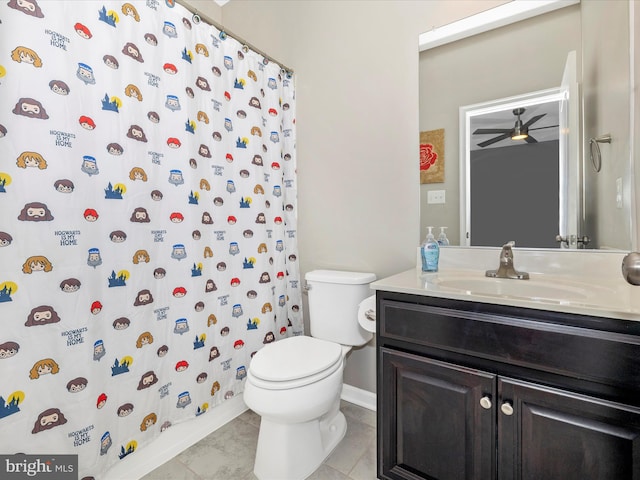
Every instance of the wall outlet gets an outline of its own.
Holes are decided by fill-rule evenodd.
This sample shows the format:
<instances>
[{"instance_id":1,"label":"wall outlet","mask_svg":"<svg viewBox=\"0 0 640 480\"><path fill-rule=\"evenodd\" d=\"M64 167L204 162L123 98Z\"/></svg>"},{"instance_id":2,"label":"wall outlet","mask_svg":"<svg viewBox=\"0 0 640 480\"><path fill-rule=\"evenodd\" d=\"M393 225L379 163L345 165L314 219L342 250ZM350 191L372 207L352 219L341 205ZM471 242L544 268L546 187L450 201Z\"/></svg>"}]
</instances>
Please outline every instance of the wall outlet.
<instances>
[{"instance_id":1,"label":"wall outlet","mask_svg":"<svg viewBox=\"0 0 640 480\"><path fill-rule=\"evenodd\" d=\"M428 191L427 199L427 203L430 204L444 204L445 202L445 190L435 190L431 191Z\"/></svg>"},{"instance_id":2,"label":"wall outlet","mask_svg":"<svg viewBox=\"0 0 640 480\"><path fill-rule=\"evenodd\" d=\"M623 196L622 192L623 188L622 183L622 178L620 177L616 179L616 207L619 209L623 208Z\"/></svg>"}]
</instances>

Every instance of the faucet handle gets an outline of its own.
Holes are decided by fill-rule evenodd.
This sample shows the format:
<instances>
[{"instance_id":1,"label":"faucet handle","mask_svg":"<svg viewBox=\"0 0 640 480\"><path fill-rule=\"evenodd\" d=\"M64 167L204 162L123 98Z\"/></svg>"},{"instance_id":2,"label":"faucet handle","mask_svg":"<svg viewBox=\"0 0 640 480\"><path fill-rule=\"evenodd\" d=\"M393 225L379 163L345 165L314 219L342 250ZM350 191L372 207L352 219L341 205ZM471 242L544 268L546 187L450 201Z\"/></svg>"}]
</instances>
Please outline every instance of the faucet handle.
<instances>
[{"instance_id":1,"label":"faucet handle","mask_svg":"<svg viewBox=\"0 0 640 480\"><path fill-rule=\"evenodd\" d=\"M503 245L502 248L510 248L515 246L515 241L512 240Z\"/></svg>"}]
</instances>

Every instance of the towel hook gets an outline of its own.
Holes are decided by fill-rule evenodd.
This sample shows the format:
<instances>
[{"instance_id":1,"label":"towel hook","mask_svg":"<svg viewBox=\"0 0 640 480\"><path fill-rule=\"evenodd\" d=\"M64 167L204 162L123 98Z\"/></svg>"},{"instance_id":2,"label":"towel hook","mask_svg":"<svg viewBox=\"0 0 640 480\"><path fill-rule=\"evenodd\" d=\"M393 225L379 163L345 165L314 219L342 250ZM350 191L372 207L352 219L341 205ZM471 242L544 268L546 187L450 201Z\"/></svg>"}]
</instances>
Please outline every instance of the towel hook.
<instances>
[{"instance_id":1,"label":"towel hook","mask_svg":"<svg viewBox=\"0 0 640 480\"><path fill-rule=\"evenodd\" d=\"M607 134L597 137L592 137L589 141L590 158L596 172L600 172L601 168L601 152L598 143L611 143L612 139L611 134Z\"/></svg>"}]
</instances>

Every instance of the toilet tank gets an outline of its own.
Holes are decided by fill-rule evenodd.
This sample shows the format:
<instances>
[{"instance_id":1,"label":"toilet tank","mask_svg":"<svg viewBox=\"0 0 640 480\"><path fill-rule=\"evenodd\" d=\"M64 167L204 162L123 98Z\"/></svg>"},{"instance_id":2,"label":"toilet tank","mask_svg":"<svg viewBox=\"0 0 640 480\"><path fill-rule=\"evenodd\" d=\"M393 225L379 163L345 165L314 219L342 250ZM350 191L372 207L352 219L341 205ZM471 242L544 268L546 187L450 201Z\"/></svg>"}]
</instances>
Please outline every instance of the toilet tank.
<instances>
[{"instance_id":1,"label":"toilet tank","mask_svg":"<svg viewBox=\"0 0 640 480\"><path fill-rule=\"evenodd\" d=\"M359 303L374 293L370 289L369 284L377 279L374 273L369 273L327 270L316 270L306 273L305 278L308 288L309 320L311 336L349 346L356 346L365 345L374 335L364 330L359 324L357 317Z\"/></svg>"}]
</instances>

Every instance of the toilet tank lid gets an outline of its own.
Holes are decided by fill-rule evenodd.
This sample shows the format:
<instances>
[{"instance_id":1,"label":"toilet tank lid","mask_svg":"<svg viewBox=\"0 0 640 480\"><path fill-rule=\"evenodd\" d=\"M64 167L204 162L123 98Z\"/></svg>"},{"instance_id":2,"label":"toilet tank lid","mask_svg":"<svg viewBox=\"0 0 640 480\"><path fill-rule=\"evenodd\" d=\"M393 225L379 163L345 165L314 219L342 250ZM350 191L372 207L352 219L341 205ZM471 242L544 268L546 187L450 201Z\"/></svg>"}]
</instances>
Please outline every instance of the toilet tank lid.
<instances>
[{"instance_id":1,"label":"toilet tank lid","mask_svg":"<svg viewBox=\"0 0 640 480\"><path fill-rule=\"evenodd\" d=\"M346 271L326 270L314 270L306 273L305 278L307 281L324 283L351 284L367 284L376 280L376 276L374 273Z\"/></svg>"}]
</instances>

